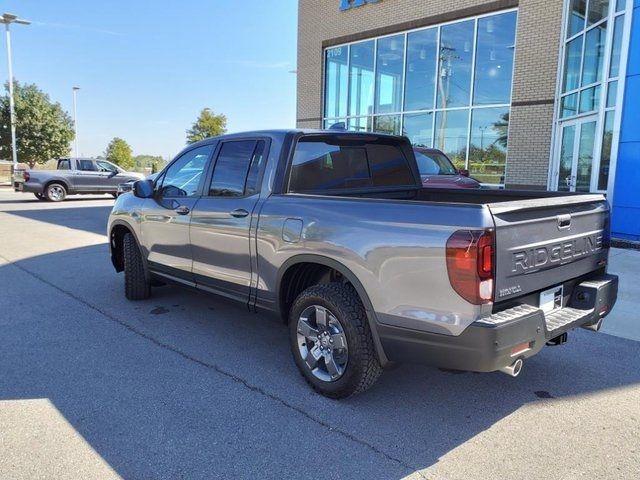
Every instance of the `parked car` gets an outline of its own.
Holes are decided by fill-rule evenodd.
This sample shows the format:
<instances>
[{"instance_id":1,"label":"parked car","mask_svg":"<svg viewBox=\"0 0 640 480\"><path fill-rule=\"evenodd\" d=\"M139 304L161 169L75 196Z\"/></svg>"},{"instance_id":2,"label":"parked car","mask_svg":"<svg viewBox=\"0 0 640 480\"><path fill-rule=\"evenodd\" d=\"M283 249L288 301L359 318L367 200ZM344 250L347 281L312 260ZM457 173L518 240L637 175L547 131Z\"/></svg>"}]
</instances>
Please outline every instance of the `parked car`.
<instances>
[{"instance_id":1,"label":"parked car","mask_svg":"<svg viewBox=\"0 0 640 480\"><path fill-rule=\"evenodd\" d=\"M23 172L23 182L14 182L15 191L32 193L40 200L47 200L56 202L63 201L70 194L111 194L115 197L117 193L118 185L127 181L144 179L144 175L134 172L127 172L112 163L105 160L74 158L58 159L56 170L28 170Z\"/></svg>"},{"instance_id":2,"label":"parked car","mask_svg":"<svg viewBox=\"0 0 640 480\"><path fill-rule=\"evenodd\" d=\"M414 147L414 151L423 186L429 188L481 188L481 184L477 180L470 178L468 170L460 170L455 167L451 161L442 151L435 149L419 147Z\"/></svg>"},{"instance_id":3,"label":"parked car","mask_svg":"<svg viewBox=\"0 0 640 480\"><path fill-rule=\"evenodd\" d=\"M324 395L339 399L368 389L391 362L418 362L452 369L485 372L500 371L516 377L526 359L536 354L547 344L563 344L569 330L579 327L597 330L616 302L618 278L607 273L609 246L609 207L603 195L478 189L425 189L411 145L406 138L366 133L294 130L253 132L212 138L187 147L153 180L135 181L133 195L122 195L115 203L108 224L112 264L118 272L124 271L124 293L129 300L146 299L160 282L171 282L234 299L254 310L277 312L288 323L290 344L295 363L310 386Z\"/></svg>"}]
</instances>

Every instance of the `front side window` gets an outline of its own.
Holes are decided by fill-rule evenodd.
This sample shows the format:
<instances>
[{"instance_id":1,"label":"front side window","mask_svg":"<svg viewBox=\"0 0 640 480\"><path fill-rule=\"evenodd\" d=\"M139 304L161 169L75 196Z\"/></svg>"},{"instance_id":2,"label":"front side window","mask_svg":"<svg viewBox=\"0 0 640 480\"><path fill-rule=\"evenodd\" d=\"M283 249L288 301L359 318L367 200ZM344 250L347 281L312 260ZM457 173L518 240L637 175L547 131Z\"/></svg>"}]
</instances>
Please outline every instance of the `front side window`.
<instances>
[{"instance_id":1,"label":"front side window","mask_svg":"<svg viewBox=\"0 0 640 480\"><path fill-rule=\"evenodd\" d=\"M100 172L104 172L117 173L118 171L117 167L108 162L102 161L96 161L97 165Z\"/></svg>"},{"instance_id":2,"label":"front side window","mask_svg":"<svg viewBox=\"0 0 640 480\"><path fill-rule=\"evenodd\" d=\"M325 137L307 137L300 140L296 147L290 175L289 190L293 192L309 192L384 186L401 186L413 184L413 177L407 161L399 146L393 142L387 143L383 140L372 143L356 140L341 140Z\"/></svg>"},{"instance_id":3,"label":"front side window","mask_svg":"<svg viewBox=\"0 0 640 480\"><path fill-rule=\"evenodd\" d=\"M168 167L161 181L160 192L163 197L191 197L197 195L199 186L208 160L212 152L213 145L206 145L189 151L184 154Z\"/></svg>"}]
</instances>

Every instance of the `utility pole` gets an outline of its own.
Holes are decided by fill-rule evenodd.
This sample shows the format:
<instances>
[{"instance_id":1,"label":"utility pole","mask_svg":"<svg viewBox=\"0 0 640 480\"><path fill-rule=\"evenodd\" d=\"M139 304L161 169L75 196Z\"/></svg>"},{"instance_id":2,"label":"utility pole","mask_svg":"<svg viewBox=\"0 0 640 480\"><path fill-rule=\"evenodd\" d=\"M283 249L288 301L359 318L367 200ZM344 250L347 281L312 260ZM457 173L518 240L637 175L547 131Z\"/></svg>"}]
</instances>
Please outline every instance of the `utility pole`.
<instances>
[{"instance_id":1,"label":"utility pole","mask_svg":"<svg viewBox=\"0 0 640 480\"><path fill-rule=\"evenodd\" d=\"M73 95L73 101L74 123L74 131L75 135L74 140L74 153L75 159L79 157L78 143L77 108L77 92L81 87L75 86L72 87Z\"/></svg>"}]
</instances>

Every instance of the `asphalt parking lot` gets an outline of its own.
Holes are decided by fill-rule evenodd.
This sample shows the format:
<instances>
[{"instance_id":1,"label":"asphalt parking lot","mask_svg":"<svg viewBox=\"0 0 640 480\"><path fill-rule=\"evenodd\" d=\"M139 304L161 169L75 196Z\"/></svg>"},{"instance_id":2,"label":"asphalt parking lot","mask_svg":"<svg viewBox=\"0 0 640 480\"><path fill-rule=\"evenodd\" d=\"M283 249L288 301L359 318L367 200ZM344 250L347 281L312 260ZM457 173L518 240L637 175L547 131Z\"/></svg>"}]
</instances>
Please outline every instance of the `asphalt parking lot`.
<instances>
[{"instance_id":1,"label":"asphalt parking lot","mask_svg":"<svg viewBox=\"0 0 640 480\"><path fill-rule=\"evenodd\" d=\"M250 313L235 304L178 288L157 288L150 300L133 304L124 299L122 276L114 272L109 259L104 226L114 200L106 197L76 198L60 204L46 203L6 190L0 192L0 479L63 478L365 478L512 479L639 478L640 460L640 309L636 308L640 271L630 266L640 261L640 252L616 251L611 263L624 271L628 285L604 332L573 331L566 346L547 348L526 363L521 375L515 379L499 374L456 373L406 364L386 373L369 392L345 401L331 401L311 392L297 372L288 351L287 329L275 319Z\"/></svg>"}]
</instances>

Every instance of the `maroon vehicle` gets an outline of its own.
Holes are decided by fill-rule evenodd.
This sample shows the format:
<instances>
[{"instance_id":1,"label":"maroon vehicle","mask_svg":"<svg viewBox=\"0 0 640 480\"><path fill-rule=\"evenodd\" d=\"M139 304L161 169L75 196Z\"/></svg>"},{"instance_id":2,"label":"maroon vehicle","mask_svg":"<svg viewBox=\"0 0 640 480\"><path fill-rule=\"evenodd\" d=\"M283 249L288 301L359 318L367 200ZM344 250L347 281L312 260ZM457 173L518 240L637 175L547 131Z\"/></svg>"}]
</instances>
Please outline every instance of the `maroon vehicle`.
<instances>
[{"instance_id":1,"label":"maroon vehicle","mask_svg":"<svg viewBox=\"0 0 640 480\"><path fill-rule=\"evenodd\" d=\"M469 172L466 170L458 170L444 153L439 150L435 149L419 147L414 147L414 151L422 181L423 186L429 188L482 188L479 182L469 177Z\"/></svg>"}]
</instances>

